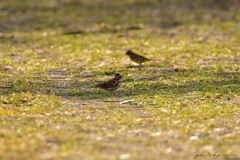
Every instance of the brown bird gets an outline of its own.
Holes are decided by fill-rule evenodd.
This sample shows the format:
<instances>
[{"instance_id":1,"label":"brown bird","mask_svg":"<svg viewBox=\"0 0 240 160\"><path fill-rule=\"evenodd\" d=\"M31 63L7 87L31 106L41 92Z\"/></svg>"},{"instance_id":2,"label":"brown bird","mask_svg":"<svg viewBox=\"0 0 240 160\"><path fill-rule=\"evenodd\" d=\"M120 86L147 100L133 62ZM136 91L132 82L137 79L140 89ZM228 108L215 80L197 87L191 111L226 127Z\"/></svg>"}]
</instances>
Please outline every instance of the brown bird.
<instances>
[{"instance_id":1,"label":"brown bird","mask_svg":"<svg viewBox=\"0 0 240 160\"><path fill-rule=\"evenodd\" d=\"M134 51L128 50L126 53L126 55L128 55L132 61L133 61L140 64L141 66L141 63L152 60L150 59L149 59L143 56L133 52Z\"/></svg>"},{"instance_id":2,"label":"brown bird","mask_svg":"<svg viewBox=\"0 0 240 160\"><path fill-rule=\"evenodd\" d=\"M122 78L123 78L122 75L121 75L118 73L116 73L114 78L106 82L101 83L96 85L96 86L93 87L95 88L99 88L104 89L108 91L111 91L116 90L121 86Z\"/></svg>"}]
</instances>

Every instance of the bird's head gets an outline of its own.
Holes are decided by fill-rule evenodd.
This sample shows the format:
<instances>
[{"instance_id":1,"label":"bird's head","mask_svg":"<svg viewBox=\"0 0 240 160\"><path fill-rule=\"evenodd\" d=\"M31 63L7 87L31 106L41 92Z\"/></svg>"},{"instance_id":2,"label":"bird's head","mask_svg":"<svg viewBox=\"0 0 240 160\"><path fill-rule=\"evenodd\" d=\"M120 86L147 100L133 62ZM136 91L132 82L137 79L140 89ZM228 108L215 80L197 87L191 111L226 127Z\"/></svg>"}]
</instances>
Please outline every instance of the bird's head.
<instances>
[{"instance_id":1,"label":"bird's head","mask_svg":"<svg viewBox=\"0 0 240 160\"><path fill-rule=\"evenodd\" d=\"M121 80L122 79L122 75L118 73L115 74L115 79L117 80Z\"/></svg>"},{"instance_id":2,"label":"bird's head","mask_svg":"<svg viewBox=\"0 0 240 160\"><path fill-rule=\"evenodd\" d=\"M124 54L129 55L133 54L132 53L132 52L133 51L129 50Z\"/></svg>"}]
</instances>

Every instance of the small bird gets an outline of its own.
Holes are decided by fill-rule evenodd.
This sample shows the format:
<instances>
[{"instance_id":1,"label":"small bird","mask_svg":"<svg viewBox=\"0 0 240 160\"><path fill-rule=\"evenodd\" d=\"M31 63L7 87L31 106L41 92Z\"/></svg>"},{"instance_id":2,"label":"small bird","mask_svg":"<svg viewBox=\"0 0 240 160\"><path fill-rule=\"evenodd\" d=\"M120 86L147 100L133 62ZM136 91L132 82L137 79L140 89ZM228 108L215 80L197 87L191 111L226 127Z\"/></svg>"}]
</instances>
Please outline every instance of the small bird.
<instances>
[{"instance_id":1,"label":"small bird","mask_svg":"<svg viewBox=\"0 0 240 160\"><path fill-rule=\"evenodd\" d=\"M96 85L96 86L93 87L95 88L99 88L104 89L108 91L111 91L116 90L120 87L122 82L122 78L123 78L121 74L117 73L116 73L114 78L106 82L101 83Z\"/></svg>"},{"instance_id":2,"label":"small bird","mask_svg":"<svg viewBox=\"0 0 240 160\"><path fill-rule=\"evenodd\" d=\"M132 61L133 61L140 64L141 66L141 63L152 60L150 59L149 59L143 56L133 52L134 51L128 50L126 53L126 55L128 55Z\"/></svg>"}]
</instances>

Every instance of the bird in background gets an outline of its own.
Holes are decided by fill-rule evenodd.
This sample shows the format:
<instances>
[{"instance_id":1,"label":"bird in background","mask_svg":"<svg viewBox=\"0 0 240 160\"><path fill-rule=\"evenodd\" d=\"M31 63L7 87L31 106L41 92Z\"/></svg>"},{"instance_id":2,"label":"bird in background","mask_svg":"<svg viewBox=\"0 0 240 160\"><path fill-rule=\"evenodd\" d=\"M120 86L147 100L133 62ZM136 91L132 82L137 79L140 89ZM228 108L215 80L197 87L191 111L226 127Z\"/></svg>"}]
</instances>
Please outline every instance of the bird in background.
<instances>
[{"instance_id":1,"label":"bird in background","mask_svg":"<svg viewBox=\"0 0 240 160\"><path fill-rule=\"evenodd\" d=\"M149 59L132 51L130 50L129 49L126 53L126 55L128 55L132 61L133 61L140 64L141 66L141 63L152 60L150 59Z\"/></svg>"},{"instance_id":2,"label":"bird in background","mask_svg":"<svg viewBox=\"0 0 240 160\"><path fill-rule=\"evenodd\" d=\"M117 73L116 73L114 78L106 82L101 83L96 85L96 86L93 87L95 88L99 88L109 91L117 90L121 85L123 76L121 74Z\"/></svg>"}]
</instances>

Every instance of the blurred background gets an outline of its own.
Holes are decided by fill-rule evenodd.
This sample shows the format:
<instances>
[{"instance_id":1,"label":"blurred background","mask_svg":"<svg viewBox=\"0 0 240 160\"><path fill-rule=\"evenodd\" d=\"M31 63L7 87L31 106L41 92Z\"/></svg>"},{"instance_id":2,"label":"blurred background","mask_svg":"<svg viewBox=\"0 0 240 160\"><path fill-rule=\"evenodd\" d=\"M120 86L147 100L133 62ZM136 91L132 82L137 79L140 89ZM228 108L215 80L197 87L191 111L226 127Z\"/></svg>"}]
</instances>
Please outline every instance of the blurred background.
<instances>
[{"instance_id":1,"label":"blurred background","mask_svg":"<svg viewBox=\"0 0 240 160\"><path fill-rule=\"evenodd\" d=\"M150 27L165 28L187 25L198 23L217 23L220 21L239 21L239 16L235 14L239 9L239 0L156 0L124 0L120 1L104 0L23 0L19 1L15 0L10 0L6 1L2 0L0 3L0 32L7 32L16 30L27 31L31 31L49 28L63 28L74 32L87 31L97 31L99 26L103 30L108 31L119 30L127 24L131 26L133 29L137 29L143 25Z\"/></svg>"}]
</instances>

